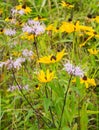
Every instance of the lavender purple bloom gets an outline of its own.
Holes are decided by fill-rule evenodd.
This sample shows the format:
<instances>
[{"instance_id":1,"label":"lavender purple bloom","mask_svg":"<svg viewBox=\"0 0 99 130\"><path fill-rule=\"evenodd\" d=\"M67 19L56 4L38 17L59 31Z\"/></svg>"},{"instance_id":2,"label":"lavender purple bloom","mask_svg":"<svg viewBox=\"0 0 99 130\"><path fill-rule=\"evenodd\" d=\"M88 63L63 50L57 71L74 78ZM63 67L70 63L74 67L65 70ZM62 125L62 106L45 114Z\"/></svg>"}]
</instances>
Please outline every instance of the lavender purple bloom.
<instances>
[{"instance_id":1,"label":"lavender purple bloom","mask_svg":"<svg viewBox=\"0 0 99 130\"><path fill-rule=\"evenodd\" d=\"M10 29L12 28L8 29L4 29L4 34L10 36L12 36L16 34L16 33L15 29Z\"/></svg>"},{"instance_id":2,"label":"lavender purple bloom","mask_svg":"<svg viewBox=\"0 0 99 130\"><path fill-rule=\"evenodd\" d=\"M39 35L45 32L45 27L43 23L42 25L39 21L31 20L32 19L28 20L28 22L23 26L22 31L24 32L31 33L37 35Z\"/></svg>"},{"instance_id":3,"label":"lavender purple bloom","mask_svg":"<svg viewBox=\"0 0 99 130\"><path fill-rule=\"evenodd\" d=\"M69 61L64 65L64 71L65 69L67 73L71 75L82 77L84 76L84 72L83 71L80 67L72 65Z\"/></svg>"}]
</instances>

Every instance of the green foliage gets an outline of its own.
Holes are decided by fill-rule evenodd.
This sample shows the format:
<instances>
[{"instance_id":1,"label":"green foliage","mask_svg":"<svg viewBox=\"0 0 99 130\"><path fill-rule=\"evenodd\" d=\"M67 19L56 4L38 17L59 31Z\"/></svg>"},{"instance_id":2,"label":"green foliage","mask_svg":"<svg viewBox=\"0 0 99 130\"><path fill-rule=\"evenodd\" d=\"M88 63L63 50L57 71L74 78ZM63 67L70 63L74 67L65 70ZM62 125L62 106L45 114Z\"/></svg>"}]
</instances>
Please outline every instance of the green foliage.
<instances>
[{"instance_id":1,"label":"green foliage","mask_svg":"<svg viewBox=\"0 0 99 130\"><path fill-rule=\"evenodd\" d=\"M99 2L96 0L66 0L70 4L66 7L62 7L61 0L14 0L16 1L8 0L1 0L0 3L0 95L1 93L0 102L0 120L1 124L0 129L3 130L99 130L99 41L98 43L99 35L99 19L97 20L95 19L98 15ZM37 22L45 28L44 33L42 32L38 35L34 32L28 34L28 37L26 32L24 33L22 28L27 25L27 20L38 18ZM84 75L81 77L69 72L64 69L64 64L69 62L76 67L82 68ZM16 9L16 5L22 5L21 10L24 14L12 14L10 9ZM7 35L5 32L7 28L10 29L10 28L15 29L16 33L15 35ZM47 64L37 62L43 56L50 56L44 61L51 61ZM41 69L45 73L41 75L42 82L39 80L38 75ZM69 27L64 25L62 29L66 29L62 33L61 29L63 22L67 22L69 25ZM54 74L53 78L45 71L50 70L49 73L53 72ZM60 58L60 53L64 48L65 50L64 55ZM30 7L31 12L24 12L25 8ZM79 26L81 25L81 31L76 25L78 20L80 21ZM47 30L47 27L52 24L52 29ZM23 58L24 61L20 63L18 58ZM86 30L90 27L95 31ZM28 39L30 35L35 36L31 39ZM81 47L79 46L86 41L85 45ZM75 7L70 9L69 5L73 5ZM27 50L32 52L27 56ZM87 40L92 35L94 36L87 41ZM5 21L7 17L10 21ZM71 30L73 24L74 31ZM88 84L88 88L86 88L86 84ZM88 32L92 34L88 35ZM91 52L92 50L97 52ZM57 61L58 57L60 59ZM83 84L81 81L82 78ZM52 80L48 80L52 78ZM20 9L16 10L19 11Z\"/></svg>"}]
</instances>

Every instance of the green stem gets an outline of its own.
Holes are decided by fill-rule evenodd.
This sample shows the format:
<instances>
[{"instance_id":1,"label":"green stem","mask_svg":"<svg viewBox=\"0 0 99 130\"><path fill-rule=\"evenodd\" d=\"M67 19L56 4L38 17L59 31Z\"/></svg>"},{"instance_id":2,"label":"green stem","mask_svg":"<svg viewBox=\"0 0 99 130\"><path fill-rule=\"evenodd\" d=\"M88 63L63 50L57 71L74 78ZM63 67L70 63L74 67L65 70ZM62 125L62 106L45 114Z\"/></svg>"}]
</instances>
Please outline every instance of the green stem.
<instances>
[{"instance_id":1,"label":"green stem","mask_svg":"<svg viewBox=\"0 0 99 130\"><path fill-rule=\"evenodd\" d=\"M68 82L67 90L66 90L64 99L62 111L60 119L59 127L58 130L61 130L62 117L63 117L64 110L66 106L66 100L67 102L66 98L67 100L67 96L70 85L72 77L72 74Z\"/></svg>"},{"instance_id":2,"label":"green stem","mask_svg":"<svg viewBox=\"0 0 99 130\"><path fill-rule=\"evenodd\" d=\"M55 126L55 124L53 115L51 107L49 105L49 109L52 120L54 128ZM45 90L46 98L48 98L47 86L45 86Z\"/></svg>"},{"instance_id":3,"label":"green stem","mask_svg":"<svg viewBox=\"0 0 99 130\"><path fill-rule=\"evenodd\" d=\"M20 87L19 83L18 83L13 69L12 68L12 72L14 80L17 85L19 89L19 90L24 98L30 106L35 114L36 114L36 117L40 117L49 128L50 128L50 127L46 121L42 118L42 114L40 112L38 113L39 112L35 110L32 105L27 98ZM39 123L39 121L37 122ZM39 124L37 125L39 126ZM38 121L38 118L37 119Z\"/></svg>"}]
</instances>

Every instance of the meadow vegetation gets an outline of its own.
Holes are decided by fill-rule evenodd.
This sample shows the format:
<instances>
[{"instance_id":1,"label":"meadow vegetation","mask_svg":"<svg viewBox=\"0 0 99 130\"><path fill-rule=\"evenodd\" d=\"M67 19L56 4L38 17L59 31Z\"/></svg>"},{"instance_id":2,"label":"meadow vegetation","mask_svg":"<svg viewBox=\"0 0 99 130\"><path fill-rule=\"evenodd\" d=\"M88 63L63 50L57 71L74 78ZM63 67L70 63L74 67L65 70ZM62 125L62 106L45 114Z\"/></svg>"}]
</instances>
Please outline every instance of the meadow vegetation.
<instances>
[{"instance_id":1,"label":"meadow vegetation","mask_svg":"<svg viewBox=\"0 0 99 130\"><path fill-rule=\"evenodd\" d=\"M99 130L99 1L97 0L63 0L65 1L57 0L0 0L0 95L0 130Z\"/></svg>"}]
</instances>

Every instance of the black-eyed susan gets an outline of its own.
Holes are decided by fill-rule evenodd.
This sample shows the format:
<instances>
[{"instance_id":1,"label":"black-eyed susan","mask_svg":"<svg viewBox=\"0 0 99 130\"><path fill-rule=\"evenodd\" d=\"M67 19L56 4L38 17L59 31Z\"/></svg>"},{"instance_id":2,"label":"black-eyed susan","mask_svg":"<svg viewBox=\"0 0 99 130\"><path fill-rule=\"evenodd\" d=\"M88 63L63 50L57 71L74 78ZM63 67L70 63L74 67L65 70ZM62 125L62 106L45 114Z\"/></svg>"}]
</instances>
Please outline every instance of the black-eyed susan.
<instances>
[{"instance_id":1,"label":"black-eyed susan","mask_svg":"<svg viewBox=\"0 0 99 130\"><path fill-rule=\"evenodd\" d=\"M93 55L97 55L99 52L99 50L93 49L88 49L88 52Z\"/></svg>"},{"instance_id":2,"label":"black-eyed susan","mask_svg":"<svg viewBox=\"0 0 99 130\"><path fill-rule=\"evenodd\" d=\"M41 63L48 64L57 62L61 60L64 55L66 55L65 50L64 48L61 52L57 52L56 56L52 54L48 56L45 56L41 58L39 58L38 62Z\"/></svg>"},{"instance_id":3,"label":"black-eyed susan","mask_svg":"<svg viewBox=\"0 0 99 130\"><path fill-rule=\"evenodd\" d=\"M92 27L83 25L80 25L80 22L78 20L75 25L75 31L85 31L94 32L94 29Z\"/></svg>"},{"instance_id":4,"label":"black-eyed susan","mask_svg":"<svg viewBox=\"0 0 99 130\"><path fill-rule=\"evenodd\" d=\"M71 33L75 31L74 28L75 27L73 23L67 22L62 22L62 24L59 29L61 33L62 32Z\"/></svg>"},{"instance_id":5,"label":"black-eyed susan","mask_svg":"<svg viewBox=\"0 0 99 130\"><path fill-rule=\"evenodd\" d=\"M96 86L95 80L92 78L91 79L86 76L82 77L84 78L80 78L80 82L81 84L85 84L86 88L89 88L91 86Z\"/></svg>"},{"instance_id":6,"label":"black-eyed susan","mask_svg":"<svg viewBox=\"0 0 99 130\"><path fill-rule=\"evenodd\" d=\"M0 30L0 34L3 34L4 30L2 27Z\"/></svg>"},{"instance_id":7,"label":"black-eyed susan","mask_svg":"<svg viewBox=\"0 0 99 130\"><path fill-rule=\"evenodd\" d=\"M42 17L38 15L38 16L33 19L33 20L38 21L44 21L48 19Z\"/></svg>"},{"instance_id":8,"label":"black-eyed susan","mask_svg":"<svg viewBox=\"0 0 99 130\"><path fill-rule=\"evenodd\" d=\"M94 17L96 18L92 18L92 20L98 23L99 23L99 16Z\"/></svg>"},{"instance_id":9,"label":"black-eyed susan","mask_svg":"<svg viewBox=\"0 0 99 130\"><path fill-rule=\"evenodd\" d=\"M27 14L31 12L32 11L31 8L25 5L19 5L14 8L18 11L19 14Z\"/></svg>"},{"instance_id":10,"label":"black-eyed susan","mask_svg":"<svg viewBox=\"0 0 99 130\"><path fill-rule=\"evenodd\" d=\"M72 6L69 2L61 1L61 3L60 3L63 7L72 8L75 6L73 4Z\"/></svg>"},{"instance_id":11,"label":"black-eyed susan","mask_svg":"<svg viewBox=\"0 0 99 130\"><path fill-rule=\"evenodd\" d=\"M54 73L55 72L51 72L50 73L49 68L45 73L42 69L38 75L38 79L41 83L45 83L49 82L55 78Z\"/></svg>"}]
</instances>

